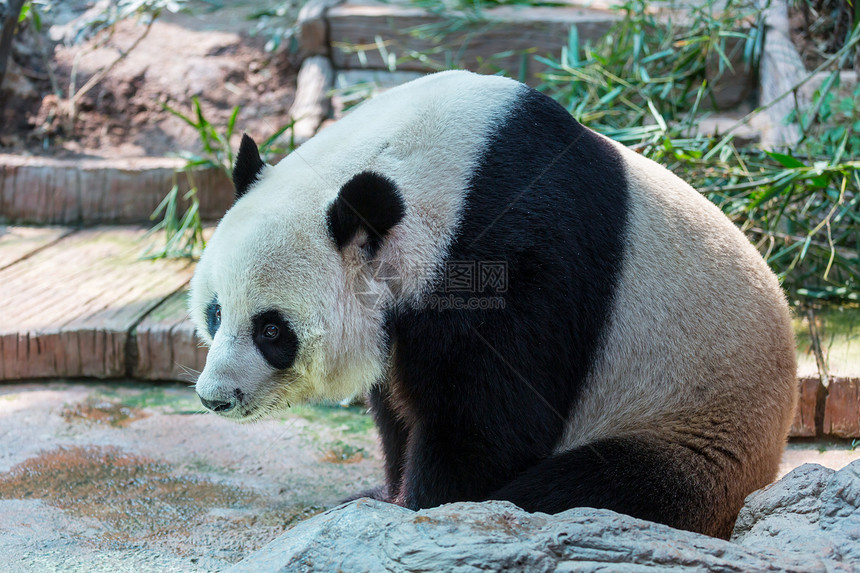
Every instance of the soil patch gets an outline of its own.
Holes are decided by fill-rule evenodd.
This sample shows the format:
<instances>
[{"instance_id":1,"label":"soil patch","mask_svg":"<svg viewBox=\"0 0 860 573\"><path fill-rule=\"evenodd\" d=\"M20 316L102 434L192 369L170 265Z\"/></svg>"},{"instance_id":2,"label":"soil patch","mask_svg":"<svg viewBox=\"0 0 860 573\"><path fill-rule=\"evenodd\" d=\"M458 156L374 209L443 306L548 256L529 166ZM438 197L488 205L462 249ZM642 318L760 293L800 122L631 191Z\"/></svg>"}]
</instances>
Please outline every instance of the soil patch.
<instances>
[{"instance_id":1,"label":"soil patch","mask_svg":"<svg viewBox=\"0 0 860 573\"><path fill-rule=\"evenodd\" d=\"M91 396L82 403L67 407L63 410L62 415L67 421L84 420L116 427L121 427L136 420L145 418L148 414L140 410L126 406L120 403Z\"/></svg>"},{"instance_id":2,"label":"soil patch","mask_svg":"<svg viewBox=\"0 0 860 573\"><path fill-rule=\"evenodd\" d=\"M85 447L62 447L45 452L14 467L6 475L0 475L0 497L8 499L41 499L78 517L96 518L108 527L102 538L109 543L127 543L133 540L152 540L161 537L187 534L187 528L212 507L230 507L242 502L251 502L256 497L253 493L234 486L215 484L204 479L173 476L168 465L112 447L89 446Z\"/></svg>"},{"instance_id":3,"label":"soil patch","mask_svg":"<svg viewBox=\"0 0 860 573\"><path fill-rule=\"evenodd\" d=\"M134 45L147 29L145 23L132 19L121 22L107 43L101 33L78 41L75 32L94 7L81 1L72 1L56 18L57 22L48 33L61 41L52 46L46 35L37 41L48 44L50 66L63 97L54 94L32 30L21 32L12 76L28 83L12 97L7 96L0 117L5 129L0 137L0 152L25 153L63 157L126 157L163 156L180 152L200 153L203 147L195 130L163 109L165 104L193 118L192 97L199 98L205 119L215 126L226 126L235 105L241 107L236 123L237 139L244 130L263 139L287 122L295 88L296 63L286 51L271 53L264 50L265 38L249 36L256 24L248 18L260 3L238 2L213 10L212 4L193 4L191 14L161 14L138 45ZM74 124L69 119L68 93L80 87L123 52L129 54L77 102Z\"/></svg>"}]
</instances>

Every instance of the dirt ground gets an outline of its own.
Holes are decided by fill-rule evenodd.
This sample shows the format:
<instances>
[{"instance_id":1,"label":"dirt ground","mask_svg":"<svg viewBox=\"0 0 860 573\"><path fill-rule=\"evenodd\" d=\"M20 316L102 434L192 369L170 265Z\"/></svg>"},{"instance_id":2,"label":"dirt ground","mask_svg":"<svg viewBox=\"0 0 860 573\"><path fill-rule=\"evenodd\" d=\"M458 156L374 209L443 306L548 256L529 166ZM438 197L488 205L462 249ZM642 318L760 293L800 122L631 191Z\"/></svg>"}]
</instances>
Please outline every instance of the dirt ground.
<instances>
[{"instance_id":1,"label":"dirt ground","mask_svg":"<svg viewBox=\"0 0 860 573\"><path fill-rule=\"evenodd\" d=\"M808 70L813 70L843 46L853 24L852 19L853 5L851 0L811 0L807 2L790 3L789 7L791 40L797 48ZM853 58L846 58L842 69L860 71L860 49L855 48Z\"/></svg>"},{"instance_id":2,"label":"dirt ground","mask_svg":"<svg viewBox=\"0 0 860 573\"><path fill-rule=\"evenodd\" d=\"M0 386L0 553L4 572L76 571L220 571L280 535L294 523L333 506L348 495L382 482L381 462L370 417L360 407L296 407L279 419L244 426L202 413L193 389L180 385L154 386L120 382L90 384L60 382Z\"/></svg>"},{"instance_id":3,"label":"dirt ground","mask_svg":"<svg viewBox=\"0 0 860 573\"><path fill-rule=\"evenodd\" d=\"M382 483L381 459L371 418L361 407L295 407L278 419L242 426L202 412L192 389L183 385L154 385L126 382L55 382L0 386L0 551L6 572L79 571L94 572L153 571L221 571L267 543L298 522L335 505L347 495ZM844 444L792 443L785 454L781 475L808 461L837 469L860 457L860 452Z\"/></svg>"},{"instance_id":4,"label":"dirt ground","mask_svg":"<svg viewBox=\"0 0 860 573\"><path fill-rule=\"evenodd\" d=\"M263 140L288 121L295 88L296 63L287 50L266 52L264 35L250 36L256 25L250 14L273 2L236 1L222 4L198 2L191 4L192 13L162 13L136 48L129 50L146 29L145 23L132 19L121 21L111 39L104 44L105 32L78 39L85 22L91 21L104 3L70 0L45 15L53 24L38 41L30 29L20 35L10 81L16 85L16 93L8 94L0 115L0 152L37 154L58 157L122 157L163 156L184 151L199 152L203 147L195 130L162 108L166 104L192 117L192 96L200 98L204 116L212 124L224 128L235 105L241 108L236 125L237 139L244 130ZM129 54L78 101L76 120L70 129L68 95L73 74L77 90L124 51ZM50 53L50 66L63 97L53 95L39 41Z\"/></svg>"}]
</instances>

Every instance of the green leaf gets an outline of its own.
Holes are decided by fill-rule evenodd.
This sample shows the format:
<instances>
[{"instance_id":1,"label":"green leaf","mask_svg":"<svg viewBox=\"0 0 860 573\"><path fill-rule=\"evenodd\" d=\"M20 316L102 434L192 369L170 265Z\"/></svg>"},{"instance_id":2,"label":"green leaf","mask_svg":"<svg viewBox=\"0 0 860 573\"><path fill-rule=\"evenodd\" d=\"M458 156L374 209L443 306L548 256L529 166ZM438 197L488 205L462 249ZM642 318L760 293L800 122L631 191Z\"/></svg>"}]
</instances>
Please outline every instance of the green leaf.
<instances>
[{"instance_id":1,"label":"green leaf","mask_svg":"<svg viewBox=\"0 0 860 573\"><path fill-rule=\"evenodd\" d=\"M617 86L609 92L600 98L599 103L601 105L606 105L612 102L617 96L623 92L623 87Z\"/></svg>"},{"instance_id":2,"label":"green leaf","mask_svg":"<svg viewBox=\"0 0 860 573\"><path fill-rule=\"evenodd\" d=\"M228 143L233 133L236 120L240 110L240 106L236 105L233 109L232 113L228 121L226 132L226 139Z\"/></svg>"},{"instance_id":3,"label":"green leaf","mask_svg":"<svg viewBox=\"0 0 860 573\"><path fill-rule=\"evenodd\" d=\"M30 10L34 28L37 33L42 33L42 19L39 11L34 4L32 5Z\"/></svg>"},{"instance_id":4,"label":"green leaf","mask_svg":"<svg viewBox=\"0 0 860 573\"><path fill-rule=\"evenodd\" d=\"M284 133L288 130L292 129L295 124L295 120L292 120L286 124L282 126L274 133L263 142L260 146L260 150L261 154L265 155L269 152L270 148L277 140Z\"/></svg>"},{"instance_id":5,"label":"green leaf","mask_svg":"<svg viewBox=\"0 0 860 573\"><path fill-rule=\"evenodd\" d=\"M660 128L664 132L668 131L667 125L663 117L658 111L656 107L650 98L647 102L649 109Z\"/></svg>"},{"instance_id":6,"label":"green leaf","mask_svg":"<svg viewBox=\"0 0 860 573\"><path fill-rule=\"evenodd\" d=\"M579 58L579 44L578 29L576 24L572 24L569 31L567 49L565 61L566 65L573 68L578 67L580 63Z\"/></svg>"},{"instance_id":7,"label":"green leaf","mask_svg":"<svg viewBox=\"0 0 860 573\"><path fill-rule=\"evenodd\" d=\"M774 183L770 189L760 194L756 199L752 201L748 207L749 211L755 208L782 192L798 175L794 172L790 172L785 174Z\"/></svg>"},{"instance_id":8,"label":"green leaf","mask_svg":"<svg viewBox=\"0 0 860 573\"><path fill-rule=\"evenodd\" d=\"M779 163L785 167L792 168L805 167L805 165L800 161L792 156L770 151L765 151L766 154Z\"/></svg>"},{"instance_id":9,"label":"green leaf","mask_svg":"<svg viewBox=\"0 0 860 573\"><path fill-rule=\"evenodd\" d=\"M199 130L199 126L193 119L165 103L161 103L162 109L177 117L196 130Z\"/></svg>"}]
</instances>

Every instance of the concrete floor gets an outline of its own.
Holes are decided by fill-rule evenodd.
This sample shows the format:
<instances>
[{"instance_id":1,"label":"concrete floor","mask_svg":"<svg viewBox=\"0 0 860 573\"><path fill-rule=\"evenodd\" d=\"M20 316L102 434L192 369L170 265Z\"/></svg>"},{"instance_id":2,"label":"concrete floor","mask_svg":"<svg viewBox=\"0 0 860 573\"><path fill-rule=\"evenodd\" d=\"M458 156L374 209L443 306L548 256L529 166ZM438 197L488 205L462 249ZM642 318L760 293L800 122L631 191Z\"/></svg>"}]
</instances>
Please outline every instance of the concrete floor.
<instances>
[{"instance_id":1,"label":"concrete floor","mask_svg":"<svg viewBox=\"0 0 860 573\"><path fill-rule=\"evenodd\" d=\"M241 426L202 412L191 387L115 382L56 382L0 386L0 549L4 571L23 572L64 571L109 572L126 571L219 571L270 541L297 522L337 504L341 498L382 481L381 460L371 419L361 407L295 407L280 419ZM845 443L790 443L780 473L809 461L838 469L860 456Z\"/></svg>"}]
</instances>

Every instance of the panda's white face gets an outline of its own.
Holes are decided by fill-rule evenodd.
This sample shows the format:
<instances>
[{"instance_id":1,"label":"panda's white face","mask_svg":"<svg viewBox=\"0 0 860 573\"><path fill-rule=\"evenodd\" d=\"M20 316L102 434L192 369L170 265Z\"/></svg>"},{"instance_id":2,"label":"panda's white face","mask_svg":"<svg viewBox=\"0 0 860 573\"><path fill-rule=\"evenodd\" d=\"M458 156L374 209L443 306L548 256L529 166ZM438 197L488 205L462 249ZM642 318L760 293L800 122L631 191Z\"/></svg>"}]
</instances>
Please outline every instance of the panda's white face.
<instances>
[{"instance_id":1,"label":"panda's white face","mask_svg":"<svg viewBox=\"0 0 860 573\"><path fill-rule=\"evenodd\" d=\"M276 166L264 166L252 141L253 154L239 152L234 178L240 198L222 220L205 251L191 284L190 312L202 339L211 345L205 368L197 381L197 391L206 406L224 416L240 420L254 419L294 402L324 399L343 399L366 391L383 377L388 361L384 317L396 305L414 304L432 283L460 222L465 194L487 139L523 86L503 77L483 77L465 72L444 72L402 85L365 103L290 154ZM334 227L330 225L332 209L341 203Z\"/></svg>"},{"instance_id":2,"label":"panda's white face","mask_svg":"<svg viewBox=\"0 0 860 573\"><path fill-rule=\"evenodd\" d=\"M191 283L190 311L201 338L211 345L206 365L195 386L206 407L235 420L253 420L294 403L315 400L342 399L367 389L383 374L385 341L382 332L382 309L362 303L355 295L357 276L347 269L363 267L349 262L349 252L339 252L327 229L325 210L338 190L294 187L265 176L273 168L266 167L254 189L227 213L209 242Z\"/></svg>"}]
</instances>

